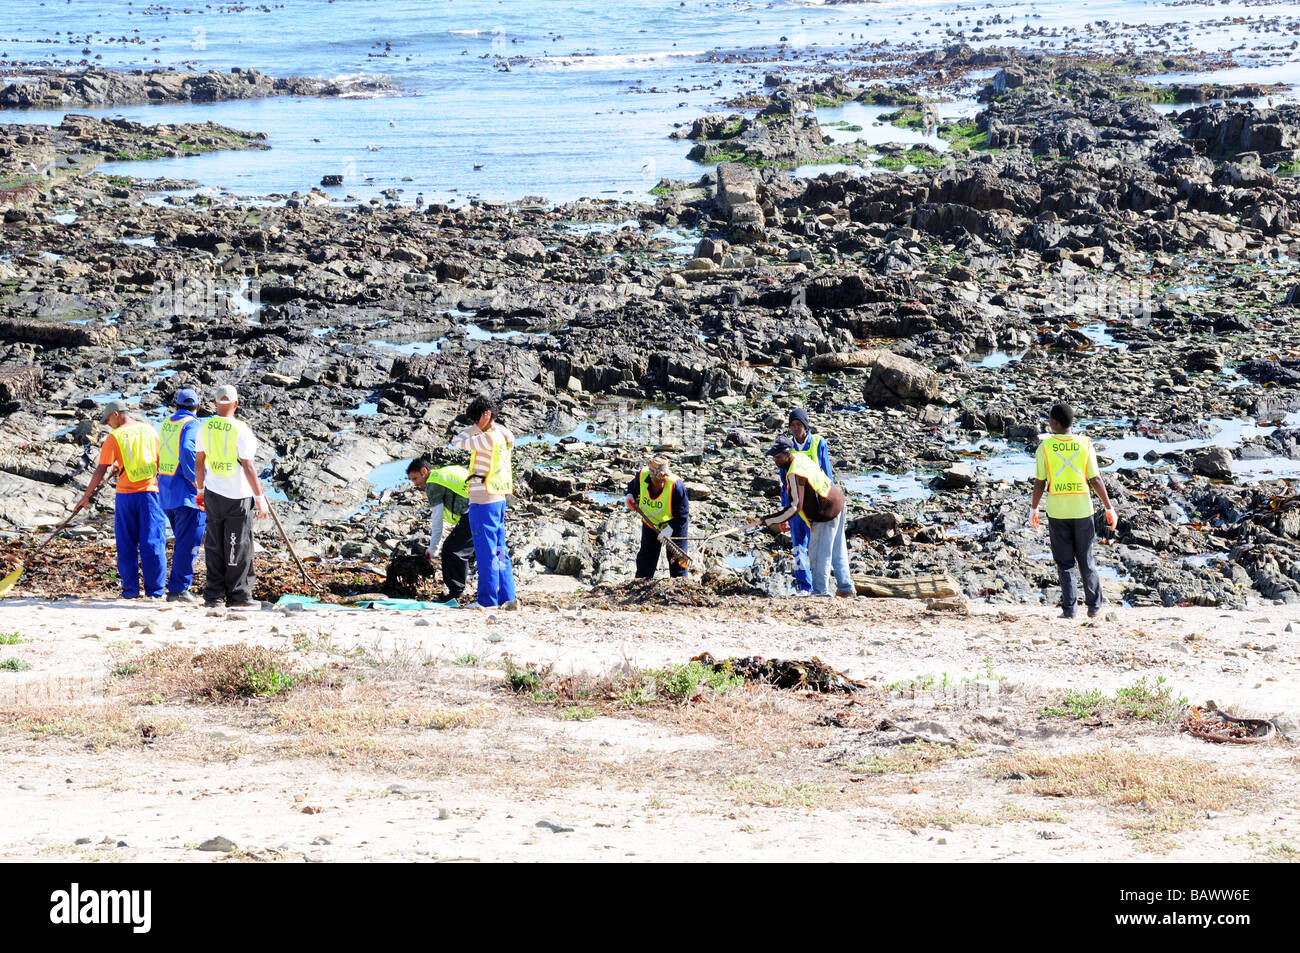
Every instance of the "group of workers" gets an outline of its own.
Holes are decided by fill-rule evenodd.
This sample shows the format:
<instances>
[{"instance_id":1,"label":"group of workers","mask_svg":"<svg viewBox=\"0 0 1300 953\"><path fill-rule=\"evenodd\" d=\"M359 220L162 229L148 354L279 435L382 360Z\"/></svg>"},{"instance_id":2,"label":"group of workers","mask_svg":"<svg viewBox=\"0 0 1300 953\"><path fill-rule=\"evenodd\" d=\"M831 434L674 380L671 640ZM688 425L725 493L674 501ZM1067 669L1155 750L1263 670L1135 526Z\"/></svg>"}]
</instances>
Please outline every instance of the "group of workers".
<instances>
[{"instance_id":1,"label":"group of workers","mask_svg":"<svg viewBox=\"0 0 1300 953\"><path fill-rule=\"evenodd\" d=\"M76 509L86 506L110 467L119 470L115 516L118 566L124 598L144 596L192 602L193 560L202 539L207 572L204 605L253 606L253 520L270 512L253 464L258 441L249 427L235 417L239 395L227 384L216 391L214 417L198 419L198 394L188 389L178 392L175 411L158 433L118 399L107 404L100 421L111 426L92 479ZM480 394L467 407L468 424L450 443L470 453L469 465L434 466L423 456L410 461L406 475L426 495L433 512L426 557L442 573L447 601L461 604L472 560L477 564L477 607L518 608L505 524L507 498L512 492L513 433L498 420L499 410L491 398ZM828 441L811 426L806 410L793 409L787 429L766 451L781 473L779 512L749 518L750 527L791 533L795 594L829 597L832 576L837 597L855 596L846 537L846 495L834 479ZM1068 405L1057 402L1048 413L1049 436L1038 447L1029 523L1040 529L1039 507L1045 495L1052 554L1059 572L1063 617L1074 617L1077 599L1072 568L1080 567L1088 616L1099 613L1102 589L1092 560L1096 533L1090 492L1101 497L1107 526L1116 527L1115 508L1099 475L1095 451L1087 437L1071 433L1075 415ZM664 455L654 455L627 486L624 503L642 522L635 577L653 578L665 547L672 578L689 573L689 493ZM167 574L164 520L171 525L175 540L171 574Z\"/></svg>"},{"instance_id":2,"label":"group of workers","mask_svg":"<svg viewBox=\"0 0 1300 953\"><path fill-rule=\"evenodd\" d=\"M751 526L790 531L794 562L794 587L796 595L829 596L828 575L834 575L837 596L855 596L856 588L850 574L845 528L845 493L834 483L827 441L811 427L806 410L796 408L789 415L789 435L779 436L765 454L772 457L781 474L780 495L782 510L765 517L749 517ZM669 575L684 576L688 570L689 524L689 498L684 482L671 473L668 458L655 455L628 486L625 501L627 508L640 516L643 525L636 565L637 578L653 577L663 546L669 546Z\"/></svg>"},{"instance_id":3,"label":"group of workers","mask_svg":"<svg viewBox=\"0 0 1300 953\"><path fill-rule=\"evenodd\" d=\"M429 559L441 563L449 598L459 599L466 584L472 554L480 565L479 605L516 604L503 525L504 495L509 493L509 450L514 436L494 421L495 409L486 398L478 398L467 414L476 423L453 439L453 445L474 451L469 470L456 464L433 469L423 457L412 461L407 473L416 485L424 487L433 508ZM791 533L794 592L806 596L830 596L830 578L834 579L836 596L853 597L857 590L850 573L846 531L846 498L843 488L835 484L828 441L811 426L806 409L796 408L789 413L788 434L778 437L767 451L781 473L781 510L764 517L749 517L750 525ZM1072 570L1077 562L1083 583L1087 613L1091 618L1100 612L1101 591L1092 556L1096 536L1090 490L1102 499L1107 526L1116 527L1116 512L1098 471L1095 451L1089 439L1071 432L1075 416L1068 404L1056 403L1047 417L1050 434L1038 447L1029 523L1040 529L1039 508L1045 494L1051 544L1062 591L1062 616L1073 618L1078 598ZM682 577L689 571L690 517L687 484L672 472L668 457L655 454L627 485L624 503L642 522L635 577L653 578L665 547L670 577ZM505 476L493 487L490 481L494 468L500 474L503 459ZM444 521L452 529L438 556ZM493 507L475 519L475 505ZM460 519L468 513L470 526Z\"/></svg>"},{"instance_id":4,"label":"group of workers","mask_svg":"<svg viewBox=\"0 0 1300 953\"><path fill-rule=\"evenodd\" d=\"M433 466L422 456L408 464L408 478L418 487L423 488L432 507L431 535L426 554L431 563L440 566L447 592L443 600L460 603L468 578L469 561L476 561L478 573L476 607L517 609L514 576L505 530L506 497L513 492L512 465L514 434L496 419L500 412L490 397L478 395L470 404L465 414L472 423L452 438L451 445L470 452L469 467L458 465ZM444 523L452 529L444 541Z\"/></svg>"},{"instance_id":5,"label":"group of workers","mask_svg":"<svg viewBox=\"0 0 1300 953\"><path fill-rule=\"evenodd\" d=\"M781 511L765 517L750 517L750 524L789 531L792 542L794 587L796 595L829 596L829 578L834 577L836 596L852 597L857 591L849 569L844 491L834 481L828 441L813 429L805 409L795 408L788 416L789 435L781 435L767 451L781 472ZM1074 618L1078 599L1073 573L1076 563L1082 578L1087 616L1099 614L1102 596L1093 556L1096 531L1091 491L1101 498L1106 525L1113 530L1117 524L1116 511L1098 469L1096 454L1089 437L1073 434L1074 411L1067 403L1054 403L1048 415L1049 436L1037 448L1029 522L1033 529L1041 529L1040 506L1045 495L1050 541L1062 595L1062 618ZM640 578L652 578L663 546L670 546L670 576L681 576L687 569L689 499L683 482L670 472L668 459L656 455L627 488L626 507L640 515L643 523L636 575Z\"/></svg>"},{"instance_id":6,"label":"group of workers","mask_svg":"<svg viewBox=\"0 0 1300 953\"><path fill-rule=\"evenodd\" d=\"M73 514L86 507L109 470L116 470L115 531L118 570L123 598L165 598L172 602L199 602L191 591L194 561L200 543L204 549L206 578L202 601L208 606L254 607L253 519L270 512L253 463L259 442L249 426L235 417L239 401L236 387L224 384L216 390L213 416L199 419L199 395L189 388L176 393L175 410L157 431L149 422L137 419L128 403L117 399L107 403L99 420L111 430L102 444L97 466ZM167 568L166 530L169 523L175 538L170 575Z\"/></svg>"}]
</instances>

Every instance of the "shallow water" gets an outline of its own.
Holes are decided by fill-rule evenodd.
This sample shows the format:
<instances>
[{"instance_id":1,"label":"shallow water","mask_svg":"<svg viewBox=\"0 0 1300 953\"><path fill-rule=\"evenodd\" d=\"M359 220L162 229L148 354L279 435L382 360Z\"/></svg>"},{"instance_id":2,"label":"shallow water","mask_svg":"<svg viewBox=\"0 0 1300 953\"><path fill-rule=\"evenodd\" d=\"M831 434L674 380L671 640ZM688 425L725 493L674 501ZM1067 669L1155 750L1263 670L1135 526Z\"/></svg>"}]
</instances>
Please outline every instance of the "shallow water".
<instances>
[{"instance_id":1,"label":"shallow water","mask_svg":"<svg viewBox=\"0 0 1300 953\"><path fill-rule=\"evenodd\" d=\"M750 568L754 565L756 558L753 554L735 552L727 554L723 557L723 561L729 568L739 571L745 570Z\"/></svg>"},{"instance_id":2,"label":"shallow water","mask_svg":"<svg viewBox=\"0 0 1300 953\"><path fill-rule=\"evenodd\" d=\"M526 435L518 438L515 444L522 446L538 443L545 443L555 447L563 441L576 440L582 443L598 444L606 442L611 437L594 421L583 421L567 434L559 435L548 433Z\"/></svg>"},{"instance_id":3,"label":"shallow water","mask_svg":"<svg viewBox=\"0 0 1300 953\"><path fill-rule=\"evenodd\" d=\"M738 0L627 0L615 5L579 0L510 0L486 5L466 0L353 0L347 3L198 5L185 9L122 4L117 0L79 0L73 3L7 3L4 52L12 61L61 65L84 62L107 67L209 69L255 67L266 72L335 78L380 77L401 86L402 95L379 98L306 99L132 107L95 111L149 123L210 121L270 134L271 150L104 166L106 173L191 178L247 196L307 190L327 174L344 174L344 186L328 190L333 197L371 198L386 189L400 189L400 198L463 202L473 195L502 200L538 194L553 201L606 196L644 198L661 177L696 179L706 168L686 159L687 144L666 137L673 127L708 111L729 111L719 101L760 84L766 71L823 56L840 65L858 65L881 44L908 44L921 49L947 45L956 20L969 30L984 10L950 0L890 0L867 4L782 0L756 5ZM1281 42L1297 15L1295 5L1233 3L1189 6L1128 0L1097 0L1056 4L1001 1L989 6L1008 21L970 34L972 45L1005 44L1052 50L1080 39L1066 30L1096 24L1082 41L1168 55L1193 50L1234 50L1249 68L1202 78L1220 82L1295 78L1296 51ZM854 104L822 113L861 125L867 141L917 141L915 131L870 125L873 108ZM5 113L0 122L59 122L63 113ZM1249 28L1269 17L1283 17L1280 33L1259 33ZM973 112L954 102L939 107L943 116ZM898 54L900 65L916 55L911 48Z\"/></svg>"},{"instance_id":4,"label":"shallow water","mask_svg":"<svg viewBox=\"0 0 1300 953\"><path fill-rule=\"evenodd\" d=\"M1000 350L986 353L976 352L966 357L966 362L969 366L994 369L1019 361L1023 356L1024 352L1016 354Z\"/></svg>"},{"instance_id":5,"label":"shallow water","mask_svg":"<svg viewBox=\"0 0 1300 953\"><path fill-rule=\"evenodd\" d=\"M447 336L434 340L416 341L399 344L380 339L372 340L365 342L372 346L392 351L406 356L435 354L439 352L442 344L447 343Z\"/></svg>"},{"instance_id":6,"label":"shallow water","mask_svg":"<svg viewBox=\"0 0 1300 953\"><path fill-rule=\"evenodd\" d=\"M409 482L406 469L413 458L399 459L377 467L368 474L367 479L377 494L389 490L396 489Z\"/></svg>"},{"instance_id":7,"label":"shallow water","mask_svg":"<svg viewBox=\"0 0 1300 953\"><path fill-rule=\"evenodd\" d=\"M934 491L928 486L928 478L924 478L913 472L893 473L882 471L871 471L867 473L844 477L841 481L844 487L851 495L871 501L879 500L904 502L925 500L933 496Z\"/></svg>"}]
</instances>

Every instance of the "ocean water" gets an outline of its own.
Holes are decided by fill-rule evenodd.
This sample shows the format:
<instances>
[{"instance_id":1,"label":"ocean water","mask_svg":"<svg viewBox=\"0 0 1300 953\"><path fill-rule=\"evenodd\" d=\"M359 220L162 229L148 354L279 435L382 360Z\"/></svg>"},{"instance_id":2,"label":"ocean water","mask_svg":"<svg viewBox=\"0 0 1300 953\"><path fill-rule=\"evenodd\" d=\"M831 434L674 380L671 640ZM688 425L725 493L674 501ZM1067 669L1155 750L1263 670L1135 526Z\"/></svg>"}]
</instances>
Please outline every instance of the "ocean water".
<instances>
[{"instance_id":1,"label":"ocean water","mask_svg":"<svg viewBox=\"0 0 1300 953\"><path fill-rule=\"evenodd\" d=\"M553 202L589 198L643 198L661 177L695 178L706 168L684 158L690 143L667 138L676 123L686 123L738 92L753 89L770 70L802 70L822 62L859 67L880 56L907 64L919 51L949 44L960 27L974 43L1045 49L1104 47L1172 55L1194 50L1232 51L1242 65L1232 79L1300 79L1300 54L1289 46L1300 21L1300 5L1291 2L1179 4L1141 0L1082 0L1072 4L994 0L974 5L943 0L890 0L830 5L812 0L626 0L598 3L587 0L291 0L265 5L221 4L185 6L116 0L5 0L0 7L0 61L11 76L33 65L195 69L253 67L270 74L336 78L377 77L399 85L402 94L382 98L302 99L110 109L103 112L145 122L213 121L270 135L271 150L114 165L120 174L188 178L244 197L307 190L327 174L344 174L345 186L329 190L340 201L351 195L363 200L394 188L402 202L544 197ZM4 111L3 122L58 122L62 113ZM866 126L860 136L869 142L908 138L904 131Z\"/></svg>"}]
</instances>

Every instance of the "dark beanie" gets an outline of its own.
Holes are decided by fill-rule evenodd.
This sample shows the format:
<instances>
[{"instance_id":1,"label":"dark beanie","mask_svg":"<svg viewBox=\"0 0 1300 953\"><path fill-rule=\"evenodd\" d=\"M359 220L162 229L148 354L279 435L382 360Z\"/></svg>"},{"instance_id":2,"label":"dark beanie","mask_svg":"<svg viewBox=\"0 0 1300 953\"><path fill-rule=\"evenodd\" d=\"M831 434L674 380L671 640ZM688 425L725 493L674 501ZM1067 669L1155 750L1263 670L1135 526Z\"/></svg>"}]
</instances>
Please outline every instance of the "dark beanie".
<instances>
[{"instance_id":1,"label":"dark beanie","mask_svg":"<svg viewBox=\"0 0 1300 953\"><path fill-rule=\"evenodd\" d=\"M789 418L790 421L797 420L801 422L805 429L811 431L808 415L806 410L802 408L795 408L790 411Z\"/></svg>"}]
</instances>

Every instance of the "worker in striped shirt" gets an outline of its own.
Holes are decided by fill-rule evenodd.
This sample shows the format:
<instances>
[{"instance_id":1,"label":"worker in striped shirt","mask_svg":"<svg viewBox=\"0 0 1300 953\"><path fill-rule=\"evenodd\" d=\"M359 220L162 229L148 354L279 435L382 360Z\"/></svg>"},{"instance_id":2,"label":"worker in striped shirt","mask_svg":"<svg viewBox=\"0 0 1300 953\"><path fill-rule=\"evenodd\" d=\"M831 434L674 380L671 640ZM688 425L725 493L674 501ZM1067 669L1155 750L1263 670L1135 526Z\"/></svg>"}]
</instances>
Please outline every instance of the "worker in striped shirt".
<instances>
[{"instance_id":1,"label":"worker in striped shirt","mask_svg":"<svg viewBox=\"0 0 1300 953\"><path fill-rule=\"evenodd\" d=\"M500 607L508 610L517 608L514 579L505 526L506 498L512 491L511 455L515 436L498 421L499 411L494 401L486 395L479 395L472 400L466 413L471 424L451 440L454 446L471 452L468 483L469 521L474 543L478 575L477 605L485 608Z\"/></svg>"}]
</instances>

